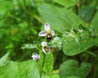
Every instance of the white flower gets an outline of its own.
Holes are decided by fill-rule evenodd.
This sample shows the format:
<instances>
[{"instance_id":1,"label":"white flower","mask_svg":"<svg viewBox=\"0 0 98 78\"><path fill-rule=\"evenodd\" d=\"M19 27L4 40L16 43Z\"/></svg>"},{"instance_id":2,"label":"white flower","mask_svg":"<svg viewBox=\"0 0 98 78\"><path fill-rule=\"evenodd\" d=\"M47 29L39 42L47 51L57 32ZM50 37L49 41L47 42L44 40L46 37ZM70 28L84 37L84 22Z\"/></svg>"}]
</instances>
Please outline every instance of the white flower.
<instances>
[{"instance_id":1,"label":"white flower","mask_svg":"<svg viewBox=\"0 0 98 78\"><path fill-rule=\"evenodd\" d=\"M43 42L41 43L42 47L42 51L46 54L48 54L50 51L50 46L48 46L47 42Z\"/></svg>"},{"instance_id":2,"label":"white flower","mask_svg":"<svg viewBox=\"0 0 98 78\"><path fill-rule=\"evenodd\" d=\"M49 24L47 23L45 23L44 26L44 30L39 33L39 36L44 36L49 37L47 36L51 37L56 34L55 33L53 30L52 31Z\"/></svg>"},{"instance_id":3,"label":"white flower","mask_svg":"<svg viewBox=\"0 0 98 78\"><path fill-rule=\"evenodd\" d=\"M40 57L37 53L33 53L32 56L33 60L37 61L41 58Z\"/></svg>"}]
</instances>

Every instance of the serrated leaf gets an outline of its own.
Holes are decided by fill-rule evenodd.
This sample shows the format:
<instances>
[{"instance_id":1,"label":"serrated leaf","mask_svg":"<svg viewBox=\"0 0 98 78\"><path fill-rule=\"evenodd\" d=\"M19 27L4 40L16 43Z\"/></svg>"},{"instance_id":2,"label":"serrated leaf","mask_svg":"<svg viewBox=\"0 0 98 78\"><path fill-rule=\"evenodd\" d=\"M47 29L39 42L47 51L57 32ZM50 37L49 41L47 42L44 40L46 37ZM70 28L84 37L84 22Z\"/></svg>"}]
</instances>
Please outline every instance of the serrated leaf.
<instances>
[{"instance_id":1,"label":"serrated leaf","mask_svg":"<svg viewBox=\"0 0 98 78\"><path fill-rule=\"evenodd\" d=\"M68 60L64 62L60 67L60 74L61 78L65 78L67 77L71 78L68 76L79 76L81 78L86 78L86 77L88 74L91 68L91 64L85 62L81 63L81 64L80 66L76 60Z\"/></svg>"}]
</instances>

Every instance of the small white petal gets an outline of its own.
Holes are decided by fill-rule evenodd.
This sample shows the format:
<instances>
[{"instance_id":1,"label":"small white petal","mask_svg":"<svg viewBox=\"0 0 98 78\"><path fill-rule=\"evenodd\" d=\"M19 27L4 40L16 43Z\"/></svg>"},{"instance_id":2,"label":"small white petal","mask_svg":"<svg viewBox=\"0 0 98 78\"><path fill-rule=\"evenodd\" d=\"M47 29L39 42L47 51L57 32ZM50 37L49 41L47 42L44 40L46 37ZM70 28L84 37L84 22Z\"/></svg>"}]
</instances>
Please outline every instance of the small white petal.
<instances>
[{"instance_id":1,"label":"small white petal","mask_svg":"<svg viewBox=\"0 0 98 78\"><path fill-rule=\"evenodd\" d=\"M45 47L42 47L42 51L46 54L46 52L44 48Z\"/></svg>"},{"instance_id":2,"label":"small white petal","mask_svg":"<svg viewBox=\"0 0 98 78\"><path fill-rule=\"evenodd\" d=\"M44 24L44 28L46 31L50 30L50 25L47 23Z\"/></svg>"},{"instance_id":3,"label":"small white petal","mask_svg":"<svg viewBox=\"0 0 98 78\"><path fill-rule=\"evenodd\" d=\"M40 32L39 35L40 36L46 36L47 32L46 34L46 30L44 30Z\"/></svg>"},{"instance_id":4,"label":"small white petal","mask_svg":"<svg viewBox=\"0 0 98 78\"><path fill-rule=\"evenodd\" d=\"M55 35L55 33L52 29L51 34L54 35Z\"/></svg>"},{"instance_id":5,"label":"small white petal","mask_svg":"<svg viewBox=\"0 0 98 78\"><path fill-rule=\"evenodd\" d=\"M44 46L42 47L47 46L47 42L41 42L41 45Z\"/></svg>"}]
</instances>

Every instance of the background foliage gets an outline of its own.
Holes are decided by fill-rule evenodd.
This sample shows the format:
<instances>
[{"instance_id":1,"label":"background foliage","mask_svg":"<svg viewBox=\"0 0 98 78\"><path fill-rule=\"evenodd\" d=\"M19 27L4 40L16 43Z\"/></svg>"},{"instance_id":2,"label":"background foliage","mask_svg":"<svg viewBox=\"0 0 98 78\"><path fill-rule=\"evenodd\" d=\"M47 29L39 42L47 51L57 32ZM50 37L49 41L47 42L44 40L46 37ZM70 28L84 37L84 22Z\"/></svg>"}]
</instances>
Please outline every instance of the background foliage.
<instances>
[{"instance_id":1,"label":"background foliage","mask_svg":"<svg viewBox=\"0 0 98 78\"><path fill-rule=\"evenodd\" d=\"M98 76L98 0L0 0L0 78L97 78ZM51 53L47 55L43 54L40 43L45 39L43 38L38 37L38 33L42 30L43 30L43 26L45 22L48 22L53 30L54 30L56 34L53 39L49 44L52 48ZM39 53L41 57L41 59L37 62L33 60L32 59L31 57L32 53Z\"/></svg>"}]
</instances>

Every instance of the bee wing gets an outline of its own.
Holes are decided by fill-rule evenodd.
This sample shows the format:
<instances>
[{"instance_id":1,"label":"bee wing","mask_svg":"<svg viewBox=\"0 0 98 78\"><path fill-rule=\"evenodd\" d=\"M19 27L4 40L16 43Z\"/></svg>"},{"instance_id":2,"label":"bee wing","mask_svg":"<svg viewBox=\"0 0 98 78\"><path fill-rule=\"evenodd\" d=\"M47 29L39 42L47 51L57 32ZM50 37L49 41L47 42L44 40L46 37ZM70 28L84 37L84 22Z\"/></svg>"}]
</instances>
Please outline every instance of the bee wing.
<instances>
[{"instance_id":1,"label":"bee wing","mask_svg":"<svg viewBox=\"0 0 98 78\"><path fill-rule=\"evenodd\" d=\"M40 32L39 35L40 36L46 36L47 33L46 30L44 30Z\"/></svg>"},{"instance_id":2,"label":"bee wing","mask_svg":"<svg viewBox=\"0 0 98 78\"><path fill-rule=\"evenodd\" d=\"M54 35L55 35L55 33L52 29L51 34Z\"/></svg>"}]
</instances>

